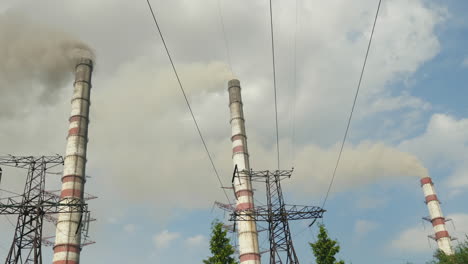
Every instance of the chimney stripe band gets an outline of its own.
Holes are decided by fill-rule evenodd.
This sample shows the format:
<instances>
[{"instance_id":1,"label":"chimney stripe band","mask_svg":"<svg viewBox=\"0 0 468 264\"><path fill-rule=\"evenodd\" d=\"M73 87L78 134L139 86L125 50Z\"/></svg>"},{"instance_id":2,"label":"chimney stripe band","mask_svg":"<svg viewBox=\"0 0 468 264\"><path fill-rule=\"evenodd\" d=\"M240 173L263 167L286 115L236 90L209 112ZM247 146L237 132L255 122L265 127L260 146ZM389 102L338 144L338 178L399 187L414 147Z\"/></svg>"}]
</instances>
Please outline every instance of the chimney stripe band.
<instances>
[{"instance_id":1,"label":"chimney stripe band","mask_svg":"<svg viewBox=\"0 0 468 264\"><path fill-rule=\"evenodd\" d=\"M439 239L447 237L448 238L450 237L448 231L440 231L435 234L436 240L440 240Z\"/></svg>"},{"instance_id":2,"label":"chimney stripe band","mask_svg":"<svg viewBox=\"0 0 468 264\"><path fill-rule=\"evenodd\" d=\"M253 195L253 191L251 190L246 189L244 190L240 190L236 191L236 197L238 197L238 198L242 196L251 196Z\"/></svg>"},{"instance_id":3,"label":"chimney stripe band","mask_svg":"<svg viewBox=\"0 0 468 264\"><path fill-rule=\"evenodd\" d=\"M242 145L238 146L237 146L233 148L233 153L244 152L244 146Z\"/></svg>"},{"instance_id":4,"label":"chimney stripe band","mask_svg":"<svg viewBox=\"0 0 468 264\"><path fill-rule=\"evenodd\" d=\"M254 253L249 253L241 255L240 256L240 262L242 262L252 260L260 260L260 254Z\"/></svg>"},{"instance_id":5,"label":"chimney stripe band","mask_svg":"<svg viewBox=\"0 0 468 264\"><path fill-rule=\"evenodd\" d=\"M441 217L437 217L439 218L435 218L431 220L433 226L444 224L445 224L446 220L445 222L445 218Z\"/></svg>"},{"instance_id":6,"label":"chimney stripe band","mask_svg":"<svg viewBox=\"0 0 468 264\"><path fill-rule=\"evenodd\" d=\"M236 134L238 135L235 135L231 137L231 141L246 139L247 138L246 135L240 134Z\"/></svg>"},{"instance_id":7,"label":"chimney stripe band","mask_svg":"<svg viewBox=\"0 0 468 264\"><path fill-rule=\"evenodd\" d=\"M84 83L88 85L91 90L92 87L91 82L84 80L77 80L75 81L74 81L73 85L76 85L78 83Z\"/></svg>"},{"instance_id":8,"label":"chimney stripe band","mask_svg":"<svg viewBox=\"0 0 468 264\"><path fill-rule=\"evenodd\" d=\"M56 260L58 261L53 261L53 264L79 264L79 262L70 260Z\"/></svg>"},{"instance_id":9,"label":"chimney stripe band","mask_svg":"<svg viewBox=\"0 0 468 264\"><path fill-rule=\"evenodd\" d=\"M54 252L61 252L66 251L75 252L77 253L81 251L80 247L78 245L70 244L60 244L53 247Z\"/></svg>"},{"instance_id":10,"label":"chimney stripe band","mask_svg":"<svg viewBox=\"0 0 468 264\"><path fill-rule=\"evenodd\" d=\"M79 175L66 175L62 177L62 182L83 182L83 177Z\"/></svg>"},{"instance_id":11,"label":"chimney stripe band","mask_svg":"<svg viewBox=\"0 0 468 264\"><path fill-rule=\"evenodd\" d=\"M237 203L236 210L240 211L244 210L253 209L254 207L253 203L239 203L238 205Z\"/></svg>"},{"instance_id":12,"label":"chimney stripe band","mask_svg":"<svg viewBox=\"0 0 468 264\"><path fill-rule=\"evenodd\" d=\"M420 179L421 185L428 184L433 184L432 179L429 177L424 177L426 178L422 178L421 181Z\"/></svg>"},{"instance_id":13,"label":"chimney stripe band","mask_svg":"<svg viewBox=\"0 0 468 264\"><path fill-rule=\"evenodd\" d=\"M81 119L84 119L89 121L87 116L81 115L74 115L69 118L69 122L81 121Z\"/></svg>"},{"instance_id":14,"label":"chimney stripe band","mask_svg":"<svg viewBox=\"0 0 468 264\"><path fill-rule=\"evenodd\" d=\"M425 202L428 203L432 201L438 201L437 195L433 194L429 195L428 194L425 198Z\"/></svg>"},{"instance_id":15,"label":"chimney stripe band","mask_svg":"<svg viewBox=\"0 0 468 264\"><path fill-rule=\"evenodd\" d=\"M81 198L81 189L63 189L61 192L61 198L70 197Z\"/></svg>"}]
</instances>

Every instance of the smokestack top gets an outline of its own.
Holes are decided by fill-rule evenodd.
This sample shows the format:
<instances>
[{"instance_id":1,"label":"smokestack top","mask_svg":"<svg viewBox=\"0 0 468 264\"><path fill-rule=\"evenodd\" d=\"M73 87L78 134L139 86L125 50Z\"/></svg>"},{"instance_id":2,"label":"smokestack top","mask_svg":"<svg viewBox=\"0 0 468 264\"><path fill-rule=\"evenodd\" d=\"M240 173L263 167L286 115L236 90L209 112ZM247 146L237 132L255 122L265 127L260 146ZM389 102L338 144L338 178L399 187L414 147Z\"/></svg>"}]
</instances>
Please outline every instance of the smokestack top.
<instances>
[{"instance_id":1,"label":"smokestack top","mask_svg":"<svg viewBox=\"0 0 468 264\"><path fill-rule=\"evenodd\" d=\"M90 88L92 87L91 80L93 68L93 60L89 58L82 57L76 61L74 75L75 73L75 80L74 85L78 83L86 83L89 87Z\"/></svg>"},{"instance_id":2,"label":"smokestack top","mask_svg":"<svg viewBox=\"0 0 468 264\"><path fill-rule=\"evenodd\" d=\"M229 104L229 106L233 103L237 103L235 102L242 104L241 92L240 81L237 79L233 79L228 82Z\"/></svg>"},{"instance_id":3,"label":"smokestack top","mask_svg":"<svg viewBox=\"0 0 468 264\"><path fill-rule=\"evenodd\" d=\"M240 81L237 79L233 79L229 81L228 84L228 89L230 89L232 87L239 87L240 89Z\"/></svg>"},{"instance_id":4,"label":"smokestack top","mask_svg":"<svg viewBox=\"0 0 468 264\"><path fill-rule=\"evenodd\" d=\"M83 58L85 57L78 59L76 62L75 71L77 67L81 65L85 65L90 67L93 68L94 64L93 60L89 58Z\"/></svg>"}]
</instances>

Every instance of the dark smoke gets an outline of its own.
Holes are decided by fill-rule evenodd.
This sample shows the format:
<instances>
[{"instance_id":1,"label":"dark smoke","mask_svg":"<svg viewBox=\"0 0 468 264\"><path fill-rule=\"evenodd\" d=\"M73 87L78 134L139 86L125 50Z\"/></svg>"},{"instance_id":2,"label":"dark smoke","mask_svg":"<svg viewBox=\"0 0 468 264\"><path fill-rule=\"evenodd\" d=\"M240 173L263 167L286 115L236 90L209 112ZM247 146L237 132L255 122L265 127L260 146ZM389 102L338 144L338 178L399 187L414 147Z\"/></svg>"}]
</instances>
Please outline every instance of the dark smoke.
<instances>
[{"instance_id":1,"label":"dark smoke","mask_svg":"<svg viewBox=\"0 0 468 264\"><path fill-rule=\"evenodd\" d=\"M94 55L89 46L66 33L43 26L13 14L2 14L0 19L0 118L7 118L31 111L30 109L37 105L49 105L55 103L59 89L67 85L72 79L72 72L77 61L82 57L94 59Z\"/></svg>"}]
</instances>

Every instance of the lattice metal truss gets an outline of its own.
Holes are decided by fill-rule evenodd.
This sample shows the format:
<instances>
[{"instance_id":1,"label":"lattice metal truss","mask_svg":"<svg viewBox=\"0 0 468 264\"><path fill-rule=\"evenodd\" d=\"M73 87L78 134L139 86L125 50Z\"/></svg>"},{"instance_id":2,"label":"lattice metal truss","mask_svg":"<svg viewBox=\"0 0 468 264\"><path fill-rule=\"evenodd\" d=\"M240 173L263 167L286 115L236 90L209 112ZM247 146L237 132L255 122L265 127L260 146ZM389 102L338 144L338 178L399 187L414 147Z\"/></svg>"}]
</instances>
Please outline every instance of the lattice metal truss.
<instances>
[{"instance_id":1,"label":"lattice metal truss","mask_svg":"<svg viewBox=\"0 0 468 264\"><path fill-rule=\"evenodd\" d=\"M288 221L293 220L317 219L322 217L325 210L319 207L311 206L285 205L281 187L281 180L291 177L293 170L259 171L239 172L236 167L233 174L232 184L241 177L250 177L251 182L262 182L266 184L267 205L263 206L257 206L253 209L243 210L231 210L231 214L230 221L262 221L268 223L268 231L270 246L270 264L298 264L299 260L294 249ZM229 205L220 208L228 210L233 207Z\"/></svg>"},{"instance_id":2,"label":"lattice metal truss","mask_svg":"<svg viewBox=\"0 0 468 264\"><path fill-rule=\"evenodd\" d=\"M5 198L0 200L0 215L18 215L18 218L13 241L5 263L8 264L27 263L42 264L42 254L41 250L43 241L42 231L44 216L50 214L81 212L86 214L88 211L87 204L79 200L71 201L66 203L61 201L59 196L51 195L47 195L45 191L45 177L49 170L55 167L63 165L63 157L58 156L41 156L39 157L27 156L18 157L14 156L0 156L0 166L6 166L20 168L28 170L24 191L21 196ZM49 243L45 242L46 246Z\"/></svg>"}]
</instances>

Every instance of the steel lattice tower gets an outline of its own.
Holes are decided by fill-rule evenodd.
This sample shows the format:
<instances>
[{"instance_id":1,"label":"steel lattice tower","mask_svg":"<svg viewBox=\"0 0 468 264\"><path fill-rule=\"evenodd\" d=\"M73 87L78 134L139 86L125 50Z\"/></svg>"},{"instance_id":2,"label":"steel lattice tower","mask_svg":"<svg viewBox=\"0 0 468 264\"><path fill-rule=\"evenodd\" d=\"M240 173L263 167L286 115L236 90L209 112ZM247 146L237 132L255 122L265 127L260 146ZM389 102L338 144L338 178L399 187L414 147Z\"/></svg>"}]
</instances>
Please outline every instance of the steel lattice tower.
<instances>
[{"instance_id":1,"label":"steel lattice tower","mask_svg":"<svg viewBox=\"0 0 468 264\"><path fill-rule=\"evenodd\" d=\"M274 174L268 173L265 178L267 193L267 202L269 217L268 221L270 246L270 263L282 263L281 256L281 252L286 253L286 263L299 263L296 253L293 246L284 200L282 193L281 185L280 172L276 171Z\"/></svg>"},{"instance_id":2,"label":"steel lattice tower","mask_svg":"<svg viewBox=\"0 0 468 264\"><path fill-rule=\"evenodd\" d=\"M261 182L265 184L266 188L266 196L267 204L264 206L257 206L252 210L235 209L233 206L222 204L218 202L216 204L221 208L232 213L229 221L247 221L266 222L268 225L268 236L270 244L270 264L298 264L299 262L293 244L289 223L290 220L301 220L310 219L315 220L322 217L325 210L319 207L311 206L287 205L284 200L281 185L282 180L291 177L293 170L259 171L241 172L235 166L232 181L233 186L236 181L243 177L249 177L251 182Z\"/></svg>"},{"instance_id":3,"label":"steel lattice tower","mask_svg":"<svg viewBox=\"0 0 468 264\"><path fill-rule=\"evenodd\" d=\"M42 264L42 232L43 222L46 215L51 214L77 212L88 212L86 203L62 203L59 197L52 195L48 195L45 189L45 176L51 168L63 165L63 157L58 156L45 156L35 157L31 156L19 157L12 156L0 157L0 165L21 168L28 170L26 181L23 194L18 197L12 197L0 200L0 215L18 215L17 225L16 223L14 238L5 263L8 264L27 263Z\"/></svg>"}]
</instances>

